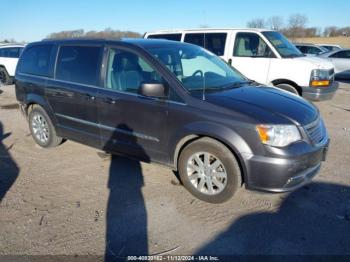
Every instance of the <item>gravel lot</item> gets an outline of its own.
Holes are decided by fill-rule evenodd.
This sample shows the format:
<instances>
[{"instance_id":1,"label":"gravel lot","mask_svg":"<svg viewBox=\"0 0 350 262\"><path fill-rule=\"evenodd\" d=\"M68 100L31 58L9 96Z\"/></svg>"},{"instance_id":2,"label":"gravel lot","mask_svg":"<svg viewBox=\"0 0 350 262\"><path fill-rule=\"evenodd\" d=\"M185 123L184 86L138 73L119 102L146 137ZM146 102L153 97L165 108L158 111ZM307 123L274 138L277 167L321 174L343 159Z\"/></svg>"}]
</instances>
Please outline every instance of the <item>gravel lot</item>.
<instances>
[{"instance_id":1,"label":"gravel lot","mask_svg":"<svg viewBox=\"0 0 350 262\"><path fill-rule=\"evenodd\" d=\"M334 99L330 101L316 103L324 117L331 139L331 145L327 159L318 175L311 184L289 194L267 194L241 189L235 197L224 204L214 205L199 201L190 195L180 184L172 171L160 166L142 163L116 156L110 157L93 148L69 141L56 148L48 150L36 146L30 135L26 122L19 112L14 95L14 86L5 86L0 88L3 92L0 96L0 255L98 255L102 259L106 250L117 257L138 253L179 255L200 254L216 255L235 254L350 254L350 84L342 83Z\"/></svg>"}]
</instances>

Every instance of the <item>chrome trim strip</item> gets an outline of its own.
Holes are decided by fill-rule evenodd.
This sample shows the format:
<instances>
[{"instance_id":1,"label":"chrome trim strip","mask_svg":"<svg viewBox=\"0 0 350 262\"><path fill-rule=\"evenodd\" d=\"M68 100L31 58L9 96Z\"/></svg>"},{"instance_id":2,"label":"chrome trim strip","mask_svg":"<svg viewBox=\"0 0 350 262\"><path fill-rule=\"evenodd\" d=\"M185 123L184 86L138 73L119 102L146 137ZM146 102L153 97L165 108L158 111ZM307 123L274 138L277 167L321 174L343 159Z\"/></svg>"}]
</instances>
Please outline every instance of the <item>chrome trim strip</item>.
<instances>
[{"instance_id":1,"label":"chrome trim strip","mask_svg":"<svg viewBox=\"0 0 350 262\"><path fill-rule=\"evenodd\" d=\"M159 142L159 139L155 137L149 136L138 132L123 130L125 129L116 128L100 124L98 124L85 120L79 119L72 117L56 113L55 115L62 118L80 123L108 130L114 132L122 133L128 135L134 136L139 138L148 140L156 142Z\"/></svg>"},{"instance_id":2,"label":"chrome trim strip","mask_svg":"<svg viewBox=\"0 0 350 262\"><path fill-rule=\"evenodd\" d=\"M51 78L44 76L34 75L23 73L18 73L18 75L28 76L31 77L37 77L45 80L49 80L58 82L62 83L78 85L87 87L94 88L100 90L106 90L117 93L121 94L130 95L135 97L146 98L155 101L159 101L159 99L150 97L148 97L138 94L136 94L128 92L124 92L107 88L102 87L98 86L85 84L74 82L56 79ZM184 103L175 101L167 100L165 101L168 103L186 106L188 104Z\"/></svg>"}]
</instances>

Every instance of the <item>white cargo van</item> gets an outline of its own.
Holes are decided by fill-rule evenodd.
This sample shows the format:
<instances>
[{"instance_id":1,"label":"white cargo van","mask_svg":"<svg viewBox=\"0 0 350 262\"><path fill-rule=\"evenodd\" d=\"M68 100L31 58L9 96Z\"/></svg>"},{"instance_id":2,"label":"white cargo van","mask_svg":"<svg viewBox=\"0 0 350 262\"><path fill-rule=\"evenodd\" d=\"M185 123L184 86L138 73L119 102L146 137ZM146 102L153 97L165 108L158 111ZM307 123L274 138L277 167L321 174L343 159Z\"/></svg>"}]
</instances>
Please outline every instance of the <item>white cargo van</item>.
<instances>
[{"instance_id":1,"label":"white cargo van","mask_svg":"<svg viewBox=\"0 0 350 262\"><path fill-rule=\"evenodd\" d=\"M334 81L334 66L329 62L323 59L315 57L306 57L291 43L280 32L264 29L206 29L180 30L165 30L153 32L147 32L143 38L150 38L163 39L186 42L198 45L203 47L222 58L248 78L262 84L275 86L284 90L292 92L310 100L326 100L332 98L338 86L337 82Z\"/></svg>"},{"instance_id":2,"label":"white cargo van","mask_svg":"<svg viewBox=\"0 0 350 262\"><path fill-rule=\"evenodd\" d=\"M15 74L15 70L17 65L18 60L22 51L24 48L24 46L15 44L16 45L10 45L6 44L8 45L1 45L0 48L0 86L3 85L10 84L13 82L13 78Z\"/></svg>"}]
</instances>

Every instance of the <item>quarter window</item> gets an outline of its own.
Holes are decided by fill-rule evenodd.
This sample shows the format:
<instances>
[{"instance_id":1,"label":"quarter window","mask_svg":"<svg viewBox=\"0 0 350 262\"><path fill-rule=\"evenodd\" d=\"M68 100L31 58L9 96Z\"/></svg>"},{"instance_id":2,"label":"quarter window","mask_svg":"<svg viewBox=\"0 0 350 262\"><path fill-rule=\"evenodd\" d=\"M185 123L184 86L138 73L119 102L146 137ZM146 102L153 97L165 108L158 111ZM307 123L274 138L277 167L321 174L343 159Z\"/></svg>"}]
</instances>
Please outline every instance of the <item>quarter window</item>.
<instances>
[{"instance_id":1,"label":"quarter window","mask_svg":"<svg viewBox=\"0 0 350 262\"><path fill-rule=\"evenodd\" d=\"M91 46L60 46L56 69L56 79L83 84L92 85L98 85L100 62L101 47Z\"/></svg>"},{"instance_id":2,"label":"quarter window","mask_svg":"<svg viewBox=\"0 0 350 262\"><path fill-rule=\"evenodd\" d=\"M237 33L235 41L235 43L233 55L237 57L266 57L268 58L275 57L272 51L262 38L258 35L254 33Z\"/></svg>"},{"instance_id":3,"label":"quarter window","mask_svg":"<svg viewBox=\"0 0 350 262\"><path fill-rule=\"evenodd\" d=\"M23 73L36 75L43 76L47 76L49 75L49 71L51 56L53 48L53 45L46 44L48 45L37 45L30 47L24 51L24 52L21 57L20 61L18 65L18 72Z\"/></svg>"}]
</instances>

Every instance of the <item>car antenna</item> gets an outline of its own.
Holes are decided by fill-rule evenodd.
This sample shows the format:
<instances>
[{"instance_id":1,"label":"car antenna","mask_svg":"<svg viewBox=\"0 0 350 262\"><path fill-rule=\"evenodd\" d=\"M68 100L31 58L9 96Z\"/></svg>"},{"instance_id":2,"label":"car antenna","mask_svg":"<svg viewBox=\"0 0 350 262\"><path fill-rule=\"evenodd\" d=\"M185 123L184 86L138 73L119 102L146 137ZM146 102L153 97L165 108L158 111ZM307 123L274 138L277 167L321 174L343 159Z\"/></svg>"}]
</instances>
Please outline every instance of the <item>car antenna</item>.
<instances>
[{"instance_id":1,"label":"car antenna","mask_svg":"<svg viewBox=\"0 0 350 262\"><path fill-rule=\"evenodd\" d=\"M202 99L203 101L206 100L205 97L205 90L206 86L205 79L205 73L203 73L203 79L204 77L203 82L204 86L203 87ZM203 48L205 48L206 44L205 38L206 34L204 32L204 39Z\"/></svg>"}]
</instances>

